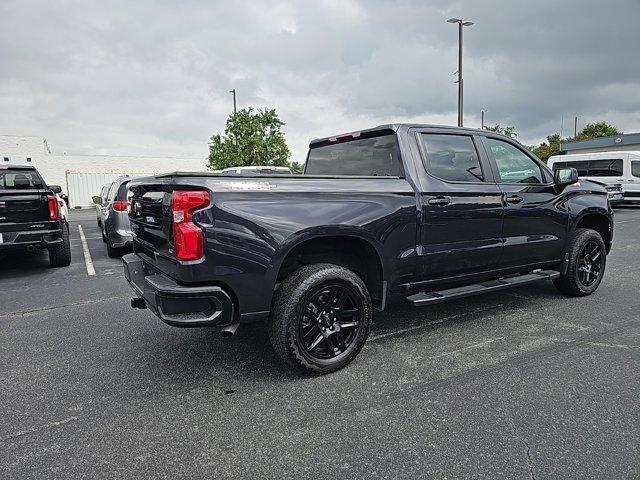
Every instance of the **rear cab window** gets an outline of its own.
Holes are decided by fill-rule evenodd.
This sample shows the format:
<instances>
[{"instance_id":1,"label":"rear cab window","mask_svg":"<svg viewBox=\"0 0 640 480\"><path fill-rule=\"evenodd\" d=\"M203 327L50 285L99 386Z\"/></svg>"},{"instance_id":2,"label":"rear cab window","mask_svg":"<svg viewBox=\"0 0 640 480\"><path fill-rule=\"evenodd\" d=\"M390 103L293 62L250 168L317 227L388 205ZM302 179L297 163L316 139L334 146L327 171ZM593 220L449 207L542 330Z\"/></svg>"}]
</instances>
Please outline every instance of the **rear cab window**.
<instances>
[{"instance_id":1,"label":"rear cab window","mask_svg":"<svg viewBox=\"0 0 640 480\"><path fill-rule=\"evenodd\" d=\"M44 183L38 173L34 170L8 169L0 170L0 189L14 190L27 189L37 189L44 188Z\"/></svg>"},{"instance_id":2,"label":"rear cab window","mask_svg":"<svg viewBox=\"0 0 640 480\"><path fill-rule=\"evenodd\" d=\"M342 142L338 141L310 148L305 169L305 175L336 175L359 176L383 176L404 177L404 173L398 147L397 139L395 134L385 134L367 138L356 138Z\"/></svg>"}]
</instances>

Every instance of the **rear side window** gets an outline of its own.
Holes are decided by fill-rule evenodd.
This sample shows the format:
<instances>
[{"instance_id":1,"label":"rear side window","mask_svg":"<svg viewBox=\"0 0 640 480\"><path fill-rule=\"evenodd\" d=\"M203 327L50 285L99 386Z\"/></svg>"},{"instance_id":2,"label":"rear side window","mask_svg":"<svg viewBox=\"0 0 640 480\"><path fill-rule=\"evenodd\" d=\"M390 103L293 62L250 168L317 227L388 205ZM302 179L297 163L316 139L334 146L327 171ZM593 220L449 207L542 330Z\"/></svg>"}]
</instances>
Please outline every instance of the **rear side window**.
<instances>
[{"instance_id":1,"label":"rear side window","mask_svg":"<svg viewBox=\"0 0 640 480\"><path fill-rule=\"evenodd\" d=\"M426 153L426 169L428 173L440 179L447 181L472 182L483 182L484 178L475 146L471 137L462 135L430 134L421 134Z\"/></svg>"},{"instance_id":2,"label":"rear side window","mask_svg":"<svg viewBox=\"0 0 640 480\"><path fill-rule=\"evenodd\" d=\"M119 186L115 200L118 201L126 201L127 199L127 188L129 181L126 181Z\"/></svg>"},{"instance_id":3,"label":"rear side window","mask_svg":"<svg viewBox=\"0 0 640 480\"><path fill-rule=\"evenodd\" d=\"M623 163L622 159L601 159L597 160L589 160L557 162L553 164L553 171L563 168L574 168L578 171L578 175L582 177L598 177L623 176Z\"/></svg>"},{"instance_id":4,"label":"rear side window","mask_svg":"<svg viewBox=\"0 0 640 480\"><path fill-rule=\"evenodd\" d=\"M623 163L622 159L604 159L600 160L589 160L589 171L588 176L597 177L623 176Z\"/></svg>"},{"instance_id":5,"label":"rear side window","mask_svg":"<svg viewBox=\"0 0 640 480\"><path fill-rule=\"evenodd\" d=\"M552 167L554 171L565 168L575 168L578 172L578 176L587 176L589 171L589 166L588 161L572 161L568 162L555 162Z\"/></svg>"},{"instance_id":6,"label":"rear side window","mask_svg":"<svg viewBox=\"0 0 640 480\"><path fill-rule=\"evenodd\" d=\"M632 161L631 162L631 172L632 176L640 178L640 161L634 161L636 160Z\"/></svg>"},{"instance_id":7,"label":"rear side window","mask_svg":"<svg viewBox=\"0 0 640 480\"><path fill-rule=\"evenodd\" d=\"M6 170L0 170L0 189L14 189L16 190L23 189L44 188L43 181L37 172L33 170L15 170L10 169Z\"/></svg>"},{"instance_id":8,"label":"rear side window","mask_svg":"<svg viewBox=\"0 0 640 480\"><path fill-rule=\"evenodd\" d=\"M355 140L346 142L327 145L310 149L305 170L305 175L342 175L365 176L404 176L395 134Z\"/></svg>"},{"instance_id":9,"label":"rear side window","mask_svg":"<svg viewBox=\"0 0 640 480\"><path fill-rule=\"evenodd\" d=\"M510 143L500 140L492 138L486 138L486 142L490 148L496 162L501 183L543 184L543 177L541 168L537 163L522 151Z\"/></svg>"}]
</instances>

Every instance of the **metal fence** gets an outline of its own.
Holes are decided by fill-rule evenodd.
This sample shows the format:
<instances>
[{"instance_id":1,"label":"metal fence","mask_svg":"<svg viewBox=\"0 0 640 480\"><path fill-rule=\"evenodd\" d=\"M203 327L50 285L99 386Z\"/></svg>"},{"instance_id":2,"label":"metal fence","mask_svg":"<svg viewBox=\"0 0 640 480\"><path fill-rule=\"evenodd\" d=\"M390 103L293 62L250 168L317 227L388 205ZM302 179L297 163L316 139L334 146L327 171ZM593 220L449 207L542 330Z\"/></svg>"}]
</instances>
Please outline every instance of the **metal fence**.
<instances>
[{"instance_id":1,"label":"metal fence","mask_svg":"<svg viewBox=\"0 0 640 480\"><path fill-rule=\"evenodd\" d=\"M66 170L66 190L69 197L69 208L76 208L89 207L93 205L92 196L100 194L102 188L105 184L110 183L118 177L124 175L128 175L134 177L154 175L159 172L127 172L117 171L89 172Z\"/></svg>"}]
</instances>

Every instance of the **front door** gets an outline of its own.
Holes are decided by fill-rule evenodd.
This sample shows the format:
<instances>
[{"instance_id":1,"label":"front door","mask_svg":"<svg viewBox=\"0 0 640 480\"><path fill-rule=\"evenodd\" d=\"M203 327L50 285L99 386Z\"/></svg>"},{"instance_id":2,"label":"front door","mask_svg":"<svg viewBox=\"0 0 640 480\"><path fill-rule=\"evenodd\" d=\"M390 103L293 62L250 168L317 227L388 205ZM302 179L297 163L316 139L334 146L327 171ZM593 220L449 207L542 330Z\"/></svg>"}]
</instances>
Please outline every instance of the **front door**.
<instances>
[{"instance_id":1,"label":"front door","mask_svg":"<svg viewBox=\"0 0 640 480\"><path fill-rule=\"evenodd\" d=\"M492 171L478 138L472 134L451 133L452 131L431 129L419 131L416 136L424 166L418 173L421 181L421 201L422 215L421 228L420 277L423 282L439 279L450 279L454 281L464 277L492 270L497 266L500 256L503 207L500 188L494 181Z\"/></svg>"},{"instance_id":2,"label":"front door","mask_svg":"<svg viewBox=\"0 0 640 480\"><path fill-rule=\"evenodd\" d=\"M630 175L626 175L626 181L623 187L626 200L640 201L640 158L630 155L629 154L630 162Z\"/></svg>"},{"instance_id":3,"label":"front door","mask_svg":"<svg viewBox=\"0 0 640 480\"><path fill-rule=\"evenodd\" d=\"M505 207L502 234L504 245L501 261L501 268L525 267L550 265L561 261L567 233L569 213L565 204L559 200L559 195L549 171L517 144L498 137L484 136L483 142L502 193Z\"/></svg>"}]
</instances>

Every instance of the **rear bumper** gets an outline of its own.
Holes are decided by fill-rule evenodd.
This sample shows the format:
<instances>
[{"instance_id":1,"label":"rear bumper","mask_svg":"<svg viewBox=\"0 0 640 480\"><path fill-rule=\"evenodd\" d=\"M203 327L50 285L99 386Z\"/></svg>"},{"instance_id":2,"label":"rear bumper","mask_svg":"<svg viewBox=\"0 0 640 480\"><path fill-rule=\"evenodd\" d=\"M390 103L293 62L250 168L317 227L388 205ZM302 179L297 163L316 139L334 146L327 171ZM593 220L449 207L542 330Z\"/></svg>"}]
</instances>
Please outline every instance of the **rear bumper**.
<instances>
[{"instance_id":1,"label":"rear bumper","mask_svg":"<svg viewBox=\"0 0 640 480\"><path fill-rule=\"evenodd\" d=\"M164 322L170 325L180 327L195 327L224 326L233 323L234 315L234 306L230 296L220 286L187 286L181 285L171 278L158 271L152 271L152 267L144 262L137 254L133 253L122 256L126 279L137 295L145 301L147 307Z\"/></svg>"},{"instance_id":2,"label":"rear bumper","mask_svg":"<svg viewBox=\"0 0 640 480\"><path fill-rule=\"evenodd\" d=\"M38 244L45 248L54 248L62 244L62 229L50 229L48 230L28 231L6 232L1 232L2 236L2 241L0 244L0 250L7 249L15 249L24 248L30 245L34 245Z\"/></svg>"},{"instance_id":3,"label":"rear bumper","mask_svg":"<svg viewBox=\"0 0 640 480\"><path fill-rule=\"evenodd\" d=\"M114 248L118 248L128 246L132 246L133 240L130 223L126 216L126 212L123 213L119 212L113 212L110 216L105 219L105 232L109 240L109 242Z\"/></svg>"},{"instance_id":4,"label":"rear bumper","mask_svg":"<svg viewBox=\"0 0 640 480\"><path fill-rule=\"evenodd\" d=\"M132 247L133 243L133 239L131 234L127 235L123 235L118 233L110 236L109 239L111 244L114 248L127 247Z\"/></svg>"}]
</instances>

